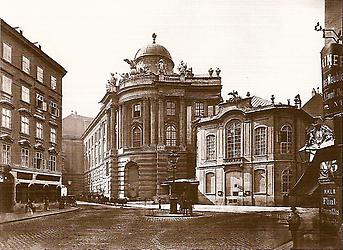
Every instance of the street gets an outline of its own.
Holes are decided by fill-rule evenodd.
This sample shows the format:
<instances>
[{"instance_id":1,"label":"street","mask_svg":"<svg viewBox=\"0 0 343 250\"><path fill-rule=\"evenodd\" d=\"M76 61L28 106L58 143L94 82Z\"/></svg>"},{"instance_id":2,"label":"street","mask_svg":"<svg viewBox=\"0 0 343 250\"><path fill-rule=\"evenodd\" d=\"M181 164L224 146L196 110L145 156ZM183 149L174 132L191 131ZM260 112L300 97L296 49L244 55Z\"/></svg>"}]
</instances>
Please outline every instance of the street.
<instances>
[{"instance_id":1,"label":"street","mask_svg":"<svg viewBox=\"0 0 343 250\"><path fill-rule=\"evenodd\" d=\"M290 237L287 226L278 222L277 213L252 213L248 214L214 213L205 212L202 216L190 218L159 217L147 216L153 213L146 209L137 209L101 206L95 206L83 205L78 211L0 225L1 234L0 249L244 249L272 249L288 241Z\"/></svg>"}]
</instances>

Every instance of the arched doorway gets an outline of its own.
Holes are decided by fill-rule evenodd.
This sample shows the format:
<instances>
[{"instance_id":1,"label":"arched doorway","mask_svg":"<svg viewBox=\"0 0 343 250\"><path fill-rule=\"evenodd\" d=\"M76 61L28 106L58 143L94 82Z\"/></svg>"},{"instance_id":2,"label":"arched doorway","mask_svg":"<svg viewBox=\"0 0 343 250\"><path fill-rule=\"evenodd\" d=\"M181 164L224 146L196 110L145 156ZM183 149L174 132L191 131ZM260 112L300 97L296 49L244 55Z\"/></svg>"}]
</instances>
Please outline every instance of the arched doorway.
<instances>
[{"instance_id":1,"label":"arched doorway","mask_svg":"<svg viewBox=\"0 0 343 250\"><path fill-rule=\"evenodd\" d=\"M9 173L1 172L0 175L0 212L11 212L13 208L14 200L14 177Z\"/></svg>"},{"instance_id":2,"label":"arched doorway","mask_svg":"<svg viewBox=\"0 0 343 250\"><path fill-rule=\"evenodd\" d=\"M132 162L131 162L127 164L125 168L125 196L131 199L133 199L138 198L139 194L139 168L137 164Z\"/></svg>"}]
</instances>

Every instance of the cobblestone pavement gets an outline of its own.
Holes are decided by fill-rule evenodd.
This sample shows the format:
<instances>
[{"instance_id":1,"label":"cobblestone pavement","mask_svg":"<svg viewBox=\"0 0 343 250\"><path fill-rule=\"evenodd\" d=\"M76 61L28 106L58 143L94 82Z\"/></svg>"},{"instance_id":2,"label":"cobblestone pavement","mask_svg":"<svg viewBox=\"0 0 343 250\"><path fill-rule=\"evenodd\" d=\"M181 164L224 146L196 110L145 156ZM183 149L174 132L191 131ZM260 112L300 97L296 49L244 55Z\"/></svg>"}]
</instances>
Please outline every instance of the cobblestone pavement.
<instances>
[{"instance_id":1,"label":"cobblestone pavement","mask_svg":"<svg viewBox=\"0 0 343 250\"><path fill-rule=\"evenodd\" d=\"M132 209L112 208L97 206L84 206L79 210L74 212L0 225L0 249L133 249L272 249L288 241L290 237L287 227L279 222L279 216L261 213L245 214L213 213L204 213L205 216L189 219L153 219L147 215L150 211L139 209Z\"/></svg>"}]
</instances>

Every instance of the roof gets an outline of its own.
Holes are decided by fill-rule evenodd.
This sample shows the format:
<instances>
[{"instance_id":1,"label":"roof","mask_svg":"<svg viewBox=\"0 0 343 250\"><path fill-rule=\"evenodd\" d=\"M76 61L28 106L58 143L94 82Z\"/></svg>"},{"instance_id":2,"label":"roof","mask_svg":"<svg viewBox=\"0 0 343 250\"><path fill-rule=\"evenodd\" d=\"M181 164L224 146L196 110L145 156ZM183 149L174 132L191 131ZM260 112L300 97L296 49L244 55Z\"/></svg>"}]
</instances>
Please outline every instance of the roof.
<instances>
[{"instance_id":1,"label":"roof","mask_svg":"<svg viewBox=\"0 0 343 250\"><path fill-rule=\"evenodd\" d=\"M317 93L315 93L303 106L302 108L308 113L315 117L318 116L323 116L324 112L323 111L323 97L321 94Z\"/></svg>"},{"instance_id":2,"label":"roof","mask_svg":"<svg viewBox=\"0 0 343 250\"><path fill-rule=\"evenodd\" d=\"M56 67L62 72L63 76L67 73L66 69L58 63L47 54L39 48L26 38L24 37L22 33L18 32L11 26L7 23L1 18L0 19L1 26L5 27L11 34L15 36L29 46L36 52L42 55L45 60Z\"/></svg>"},{"instance_id":3,"label":"roof","mask_svg":"<svg viewBox=\"0 0 343 250\"><path fill-rule=\"evenodd\" d=\"M252 107L258 107L271 105L272 103L271 101L267 100L264 99L256 96L253 96L250 102Z\"/></svg>"},{"instance_id":4,"label":"roof","mask_svg":"<svg viewBox=\"0 0 343 250\"><path fill-rule=\"evenodd\" d=\"M161 56L170 59L172 62L172 58L168 50L163 46L159 44L153 43L145 46L138 50L136 54L134 59L136 60L140 58L140 57L149 56Z\"/></svg>"}]
</instances>

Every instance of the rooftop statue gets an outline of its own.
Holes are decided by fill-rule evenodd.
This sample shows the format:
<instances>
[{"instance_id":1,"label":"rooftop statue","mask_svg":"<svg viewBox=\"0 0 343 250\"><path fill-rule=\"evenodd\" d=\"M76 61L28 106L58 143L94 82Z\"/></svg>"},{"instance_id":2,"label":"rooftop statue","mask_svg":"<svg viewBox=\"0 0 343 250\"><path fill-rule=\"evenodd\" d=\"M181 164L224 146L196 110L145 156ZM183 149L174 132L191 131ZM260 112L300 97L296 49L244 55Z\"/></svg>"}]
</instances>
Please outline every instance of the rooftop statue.
<instances>
[{"instance_id":1,"label":"rooftop statue","mask_svg":"<svg viewBox=\"0 0 343 250\"><path fill-rule=\"evenodd\" d=\"M106 88L107 91L113 91L113 90L115 91L117 80L118 80L116 76L117 75L117 71L115 74L111 72L111 74L110 72L111 76L110 80L107 81Z\"/></svg>"},{"instance_id":2,"label":"rooftop statue","mask_svg":"<svg viewBox=\"0 0 343 250\"><path fill-rule=\"evenodd\" d=\"M233 91L228 93L229 96L233 96L227 101L231 102L235 102L242 99L238 94L238 92L234 90Z\"/></svg>"},{"instance_id":3,"label":"rooftop statue","mask_svg":"<svg viewBox=\"0 0 343 250\"><path fill-rule=\"evenodd\" d=\"M180 62L180 66L179 64L178 69L180 73L181 74L186 74L187 67L187 63L184 63L183 60Z\"/></svg>"},{"instance_id":4,"label":"rooftop statue","mask_svg":"<svg viewBox=\"0 0 343 250\"><path fill-rule=\"evenodd\" d=\"M133 60L128 59L124 59L124 61L130 65L130 69L136 69L136 62Z\"/></svg>"},{"instance_id":5,"label":"rooftop statue","mask_svg":"<svg viewBox=\"0 0 343 250\"><path fill-rule=\"evenodd\" d=\"M163 60L164 59L160 59L156 66L157 66L157 72L160 76L162 73L162 75L166 74L166 69L165 64Z\"/></svg>"}]
</instances>

